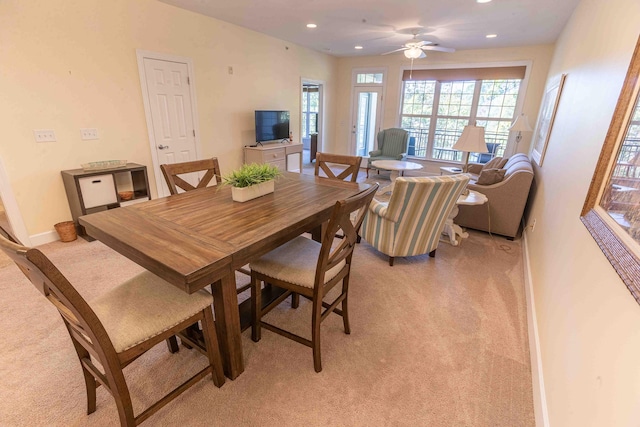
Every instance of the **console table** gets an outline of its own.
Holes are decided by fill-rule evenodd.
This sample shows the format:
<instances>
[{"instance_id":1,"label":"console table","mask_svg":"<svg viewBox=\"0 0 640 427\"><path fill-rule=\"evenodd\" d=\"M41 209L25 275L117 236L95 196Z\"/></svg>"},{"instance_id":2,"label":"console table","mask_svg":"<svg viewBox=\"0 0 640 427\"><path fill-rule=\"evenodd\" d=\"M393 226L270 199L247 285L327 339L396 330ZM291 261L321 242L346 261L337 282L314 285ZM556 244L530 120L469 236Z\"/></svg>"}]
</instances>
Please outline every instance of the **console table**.
<instances>
[{"instance_id":1,"label":"console table","mask_svg":"<svg viewBox=\"0 0 640 427\"><path fill-rule=\"evenodd\" d=\"M302 172L302 159L303 143L286 142L288 143L276 143L254 146L246 146L244 149L244 163L270 163L277 166L282 171ZM294 164L289 161L289 156L294 154L299 154L299 164ZM290 166L295 166L294 170Z\"/></svg>"}]
</instances>

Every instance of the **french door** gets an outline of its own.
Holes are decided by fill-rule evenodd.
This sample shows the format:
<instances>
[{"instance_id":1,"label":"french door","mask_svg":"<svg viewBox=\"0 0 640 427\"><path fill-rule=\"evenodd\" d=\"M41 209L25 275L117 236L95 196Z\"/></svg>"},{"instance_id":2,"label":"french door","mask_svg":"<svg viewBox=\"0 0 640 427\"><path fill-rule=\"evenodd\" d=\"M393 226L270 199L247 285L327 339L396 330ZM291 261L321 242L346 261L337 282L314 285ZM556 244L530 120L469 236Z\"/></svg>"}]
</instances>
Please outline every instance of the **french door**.
<instances>
[{"instance_id":1,"label":"french door","mask_svg":"<svg viewBox=\"0 0 640 427\"><path fill-rule=\"evenodd\" d=\"M354 109L352 113L352 141L353 153L358 156L368 156L369 152L376 149L376 136L380 128L382 105L382 99L383 87L354 87Z\"/></svg>"}]
</instances>

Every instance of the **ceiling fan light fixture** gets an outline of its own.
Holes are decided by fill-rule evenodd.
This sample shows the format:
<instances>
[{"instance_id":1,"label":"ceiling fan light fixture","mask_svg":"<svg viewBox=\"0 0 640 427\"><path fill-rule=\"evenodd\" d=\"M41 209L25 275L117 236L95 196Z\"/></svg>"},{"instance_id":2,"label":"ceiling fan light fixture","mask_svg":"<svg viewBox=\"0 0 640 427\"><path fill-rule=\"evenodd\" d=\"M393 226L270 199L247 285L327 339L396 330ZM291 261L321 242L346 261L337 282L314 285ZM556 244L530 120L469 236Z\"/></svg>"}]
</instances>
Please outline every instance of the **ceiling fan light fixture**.
<instances>
[{"instance_id":1,"label":"ceiling fan light fixture","mask_svg":"<svg viewBox=\"0 0 640 427\"><path fill-rule=\"evenodd\" d=\"M424 53L421 48L416 47L412 47L404 51L404 54L406 58L411 59L417 59L421 57Z\"/></svg>"}]
</instances>

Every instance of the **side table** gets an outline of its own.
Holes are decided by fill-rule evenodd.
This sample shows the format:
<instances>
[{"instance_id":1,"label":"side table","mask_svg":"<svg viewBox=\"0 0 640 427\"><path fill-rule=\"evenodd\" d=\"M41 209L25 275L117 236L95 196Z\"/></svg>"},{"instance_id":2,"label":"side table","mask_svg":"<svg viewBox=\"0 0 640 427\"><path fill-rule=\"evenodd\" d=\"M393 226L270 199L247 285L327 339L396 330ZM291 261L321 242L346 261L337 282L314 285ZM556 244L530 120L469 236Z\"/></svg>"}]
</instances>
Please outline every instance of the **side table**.
<instances>
[{"instance_id":1,"label":"side table","mask_svg":"<svg viewBox=\"0 0 640 427\"><path fill-rule=\"evenodd\" d=\"M456 205L451 212L445 222L443 233L448 235L451 245L458 246L463 238L468 238L469 234L463 230L460 226L453 222L459 211L458 205L482 205L488 202L487 196L479 192L473 190L469 190L468 194L459 196L456 202Z\"/></svg>"},{"instance_id":2,"label":"side table","mask_svg":"<svg viewBox=\"0 0 640 427\"><path fill-rule=\"evenodd\" d=\"M458 167L440 167L440 175L451 175L463 173L463 169Z\"/></svg>"}]
</instances>

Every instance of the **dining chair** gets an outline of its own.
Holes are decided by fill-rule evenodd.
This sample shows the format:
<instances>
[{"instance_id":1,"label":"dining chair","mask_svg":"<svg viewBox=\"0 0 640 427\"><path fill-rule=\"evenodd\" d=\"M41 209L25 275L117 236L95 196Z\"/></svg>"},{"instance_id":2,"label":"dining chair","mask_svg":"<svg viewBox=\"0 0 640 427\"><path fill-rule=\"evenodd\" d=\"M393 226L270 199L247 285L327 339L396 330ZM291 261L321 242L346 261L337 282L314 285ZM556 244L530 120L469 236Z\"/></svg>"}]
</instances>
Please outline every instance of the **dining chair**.
<instances>
[{"instance_id":1,"label":"dining chair","mask_svg":"<svg viewBox=\"0 0 640 427\"><path fill-rule=\"evenodd\" d=\"M377 183L369 188L347 199L337 201L334 207L321 243L299 236L250 263L252 277L251 284L252 310L252 339L256 342L261 341L261 327L312 348L315 372L322 371L320 344L320 323L332 312L342 316L345 333L350 334L348 311L348 291L353 252L358 232L369 204L378 188ZM264 316L288 297L291 293L299 294L312 301L312 339L309 340L263 321ZM261 298L261 282L269 283L287 290L272 303L263 308ZM323 302L324 297L338 282L342 282L342 289L340 294L332 303ZM338 230L344 231L344 238L334 246L334 236ZM353 212L358 212L354 222L349 215ZM341 309L336 308L341 303Z\"/></svg>"},{"instance_id":2,"label":"dining chair","mask_svg":"<svg viewBox=\"0 0 640 427\"><path fill-rule=\"evenodd\" d=\"M363 221L361 236L377 250L389 256L389 265L393 266L394 258L400 256L413 256L427 253L434 257L445 223L459 196L465 188L470 178L467 174L411 178L401 177L396 179L394 189L388 203L373 200Z\"/></svg>"},{"instance_id":3,"label":"dining chair","mask_svg":"<svg viewBox=\"0 0 640 427\"><path fill-rule=\"evenodd\" d=\"M326 178L343 181L356 182L358 175L362 158L359 156L351 156L317 152L314 173L314 175ZM322 227L317 227L309 232L314 240L321 240ZM299 304L299 296L294 292L292 296L291 304L292 308L298 308ZM339 233L334 237L339 238L345 237ZM332 167L337 168L339 171L334 172Z\"/></svg>"},{"instance_id":4,"label":"dining chair","mask_svg":"<svg viewBox=\"0 0 640 427\"><path fill-rule=\"evenodd\" d=\"M362 159L360 156L351 156L317 152L316 154L315 173L316 176L322 176L321 171L328 178L352 182L356 182ZM334 172L331 166L340 168L340 172Z\"/></svg>"},{"instance_id":5,"label":"dining chair","mask_svg":"<svg viewBox=\"0 0 640 427\"><path fill-rule=\"evenodd\" d=\"M102 384L111 394L115 401L122 426L134 426L141 423L197 382L211 373L215 386L220 387L225 381L211 307L214 298L207 292L202 290L190 295L149 272L143 272L102 295L88 304L81 295L41 251L14 243L0 235L0 249L13 260L32 283L58 310L67 329L81 366L85 382L87 397L87 415L96 411L96 389ZM177 334L186 340L179 332L198 322L202 323L206 351L202 350L208 358L207 366L135 417L129 389L122 370L152 347L173 335Z\"/></svg>"},{"instance_id":6,"label":"dining chair","mask_svg":"<svg viewBox=\"0 0 640 427\"><path fill-rule=\"evenodd\" d=\"M221 181L221 175L218 160L215 158L168 164L163 164L160 166L171 195L178 194L178 188L186 192L200 188L207 187L214 177L218 185ZM195 186L179 175L189 174L199 172L206 172Z\"/></svg>"},{"instance_id":7,"label":"dining chair","mask_svg":"<svg viewBox=\"0 0 640 427\"><path fill-rule=\"evenodd\" d=\"M318 152L316 156L315 175L342 181L356 182L361 164L362 157L358 156L341 155ZM320 236L316 229L311 232L314 239L319 240ZM334 172L331 166L338 167L339 172ZM340 233L335 237L342 238Z\"/></svg>"},{"instance_id":8,"label":"dining chair","mask_svg":"<svg viewBox=\"0 0 640 427\"><path fill-rule=\"evenodd\" d=\"M186 192L206 187L215 177L216 184L221 184L221 174L219 164L217 158L213 157L214 158L171 164L164 164L160 166L171 195L178 194L178 188ZM196 173L199 172L206 172L197 185L193 185L179 176L185 174ZM249 289L250 283L240 286L235 290L239 294ZM250 271L244 267L237 270L250 277Z\"/></svg>"}]
</instances>

